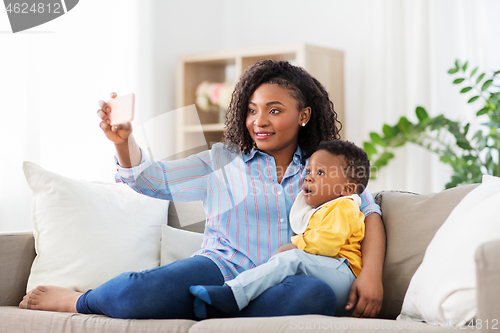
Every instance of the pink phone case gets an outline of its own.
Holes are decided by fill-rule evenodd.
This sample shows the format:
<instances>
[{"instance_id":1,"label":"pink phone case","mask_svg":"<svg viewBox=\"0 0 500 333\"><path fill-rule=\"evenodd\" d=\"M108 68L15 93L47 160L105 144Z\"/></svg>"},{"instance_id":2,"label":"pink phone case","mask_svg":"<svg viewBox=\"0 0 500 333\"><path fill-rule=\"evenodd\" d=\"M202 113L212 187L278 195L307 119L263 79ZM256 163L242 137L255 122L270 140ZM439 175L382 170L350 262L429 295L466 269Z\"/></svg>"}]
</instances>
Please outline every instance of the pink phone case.
<instances>
[{"instance_id":1,"label":"pink phone case","mask_svg":"<svg viewBox=\"0 0 500 333\"><path fill-rule=\"evenodd\" d=\"M133 93L125 95L119 96L115 98L111 98L107 103L110 107L111 111L109 114L110 121L110 125L114 125L123 124L132 121L134 116L134 111L135 95Z\"/></svg>"}]
</instances>

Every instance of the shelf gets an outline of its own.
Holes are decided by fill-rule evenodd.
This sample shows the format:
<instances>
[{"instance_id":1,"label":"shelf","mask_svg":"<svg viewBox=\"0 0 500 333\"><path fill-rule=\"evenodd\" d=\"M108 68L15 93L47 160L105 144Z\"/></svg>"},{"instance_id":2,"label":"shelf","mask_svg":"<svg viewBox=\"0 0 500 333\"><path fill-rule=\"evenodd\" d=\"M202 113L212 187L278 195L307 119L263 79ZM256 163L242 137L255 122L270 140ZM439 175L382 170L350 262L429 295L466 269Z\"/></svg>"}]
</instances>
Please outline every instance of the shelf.
<instances>
[{"instance_id":1,"label":"shelf","mask_svg":"<svg viewBox=\"0 0 500 333\"><path fill-rule=\"evenodd\" d=\"M223 124L217 123L219 124L205 124L201 125L201 127L196 125L186 126L184 128L184 132L194 133L197 132L220 132L224 131L224 124Z\"/></svg>"}]
</instances>

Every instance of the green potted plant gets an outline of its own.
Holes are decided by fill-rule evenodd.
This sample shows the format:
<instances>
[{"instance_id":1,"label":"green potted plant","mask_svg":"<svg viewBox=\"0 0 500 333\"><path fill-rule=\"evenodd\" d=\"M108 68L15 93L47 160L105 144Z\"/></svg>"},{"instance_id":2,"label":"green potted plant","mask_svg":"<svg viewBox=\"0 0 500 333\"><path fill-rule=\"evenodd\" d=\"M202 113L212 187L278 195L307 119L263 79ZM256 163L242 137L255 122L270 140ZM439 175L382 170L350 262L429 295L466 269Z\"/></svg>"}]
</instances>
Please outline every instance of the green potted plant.
<instances>
[{"instance_id":1,"label":"green potted plant","mask_svg":"<svg viewBox=\"0 0 500 333\"><path fill-rule=\"evenodd\" d=\"M381 133L374 132L370 133L370 141L364 142L364 148L372 163L372 168L379 169L387 165L394 156L396 149L410 142L423 147L437 154L442 162L451 166L454 172L450 180L444 187L451 188L461 184L479 183L483 174L499 176L500 128L500 87L495 80L500 71L489 74L485 73L478 74L478 67L471 70L466 62L462 65L458 59L454 67L449 70L449 74L455 77L453 84L466 84L460 91L461 94L473 93L466 103L482 102L482 108L475 113L480 125L478 130L473 133L469 132L470 124L449 119L442 114L431 118L423 107L418 106L415 111L418 120L415 124L402 116L395 125L384 124ZM377 174L373 172L373 178Z\"/></svg>"}]
</instances>

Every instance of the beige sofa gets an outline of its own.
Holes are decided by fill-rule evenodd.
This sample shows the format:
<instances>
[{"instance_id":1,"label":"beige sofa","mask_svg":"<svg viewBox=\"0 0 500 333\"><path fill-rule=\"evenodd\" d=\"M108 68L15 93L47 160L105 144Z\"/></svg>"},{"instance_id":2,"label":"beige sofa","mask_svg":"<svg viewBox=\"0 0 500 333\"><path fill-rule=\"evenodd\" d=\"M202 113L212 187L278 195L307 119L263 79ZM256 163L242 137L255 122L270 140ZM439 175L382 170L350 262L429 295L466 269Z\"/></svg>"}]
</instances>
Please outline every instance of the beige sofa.
<instances>
[{"instance_id":1,"label":"beige sofa","mask_svg":"<svg viewBox=\"0 0 500 333\"><path fill-rule=\"evenodd\" d=\"M433 194L425 195L396 191L384 191L376 194L376 200L382 207L384 223L387 235L387 250L383 273L384 293L384 303L378 319L339 318L315 315L257 318L212 319L200 321L182 320L120 320L98 315L88 315L26 310L21 310L17 306L24 295L31 264L35 256L33 238L30 233L0 234L0 332L45 332L49 333L64 332L253 332L289 332L306 331L321 332L342 331L371 332L375 331L408 332L430 331L435 332L449 332L450 328L412 322L394 321L400 311L406 290L413 274L421 262L426 248L437 230L458 202L477 185L469 185ZM499 320L500 314L500 239L482 245L476 253L478 319ZM176 212L172 204L169 214L169 224L176 226ZM188 227L193 231L202 231L202 221ZM187 210L192 209L189 205L177 206Z\"/></svg>"}]
</instances>

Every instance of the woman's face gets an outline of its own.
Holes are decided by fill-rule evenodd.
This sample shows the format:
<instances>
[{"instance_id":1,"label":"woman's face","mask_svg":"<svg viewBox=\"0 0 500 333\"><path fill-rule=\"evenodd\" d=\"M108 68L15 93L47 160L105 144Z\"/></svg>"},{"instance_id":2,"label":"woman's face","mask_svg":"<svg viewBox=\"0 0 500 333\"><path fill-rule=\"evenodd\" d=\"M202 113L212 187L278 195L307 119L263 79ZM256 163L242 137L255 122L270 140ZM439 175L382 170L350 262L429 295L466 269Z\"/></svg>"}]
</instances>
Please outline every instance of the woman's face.
<instances>
[{"instance_id":1,"label":"woman's face","mask_svg":"<svg viewBox=\"0 0 500 333\"><path fill-rule=\"evenodd\" d=\"M308 123L310 116L310 107L303 110L298 110L298 102L292 95L290 90L283 88L276 84L264 83L258 87L250 98L247 112L246 125L251 137L256 144L258 149L275 157L276 153L281 153L285 152L293 155L297 147L298 141L298 134L302 123Z\"/></svg>"}]
</instances>

